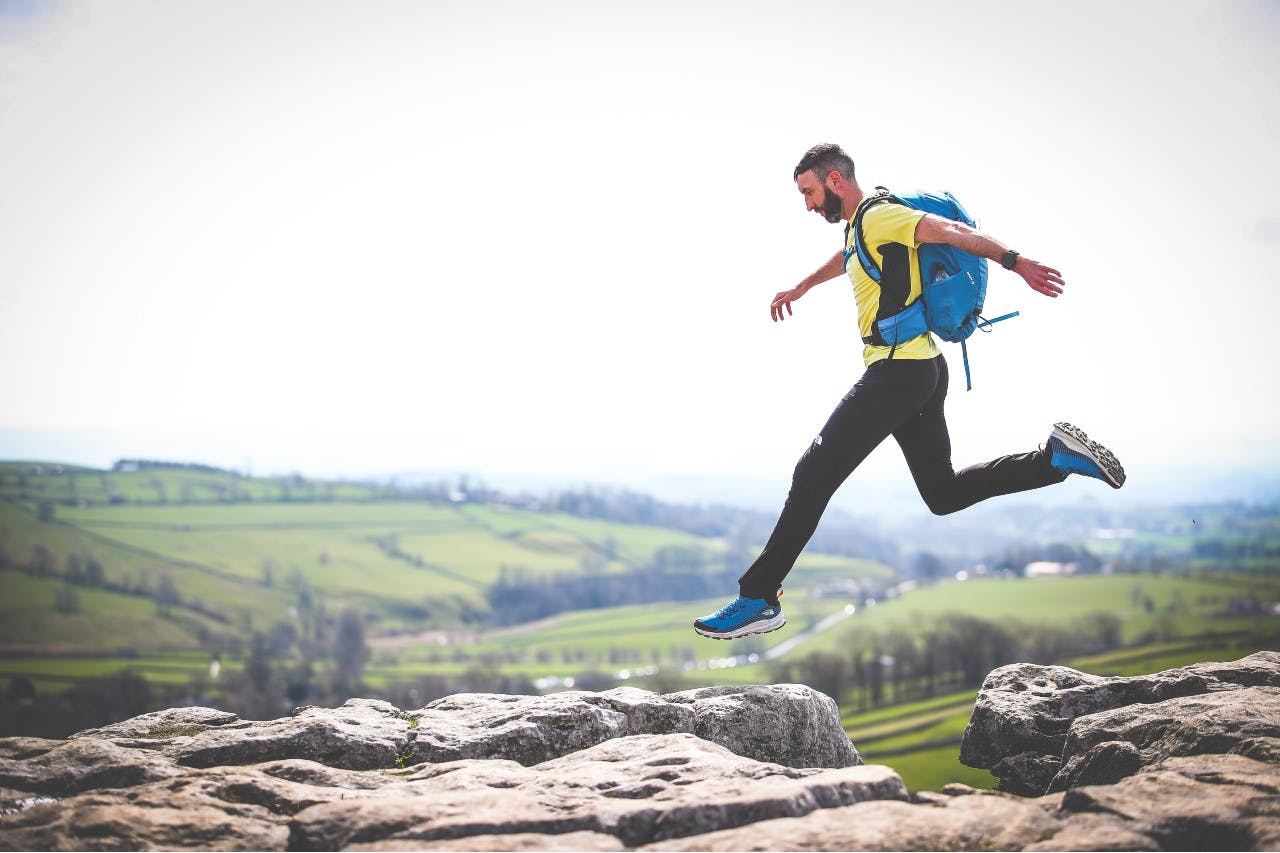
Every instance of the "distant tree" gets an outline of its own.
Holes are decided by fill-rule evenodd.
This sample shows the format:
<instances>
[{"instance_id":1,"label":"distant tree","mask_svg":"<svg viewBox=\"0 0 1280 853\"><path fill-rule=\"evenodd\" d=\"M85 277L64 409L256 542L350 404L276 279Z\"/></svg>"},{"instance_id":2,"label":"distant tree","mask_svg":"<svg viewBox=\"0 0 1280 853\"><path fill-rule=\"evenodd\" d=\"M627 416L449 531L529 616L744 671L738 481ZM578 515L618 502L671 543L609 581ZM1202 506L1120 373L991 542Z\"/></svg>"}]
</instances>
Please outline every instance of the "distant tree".
<instances>
[{"instance_id":1,"label":"distant tree","mask_svg":"<svg viewBox=\"0 0 1280 853\"><path fill-rule=\"evenodd\" d=\"M90 555L85 558L84 569L84 582L86 586L97 587L102 585L105 579L105 576L103 564L95 557Z\"/></svg>"},{"instance_id":2,"label":"distant tree","mask_svg":"<svg viewBox=\"0 0 1280 853\"><path fill-rule=\"evenodd\" d=\"M337 630L334 639L333 654L337 667L337 687L341 690L349 690L357 687L360 682L364 665L369 653L365 638L364 620L360 611L350 608L344 608L339 614Z\"/></svg>"},{"instance_id":3,"label":"distant tree","mask_svg":"<svg viewBox=\"0 0 1280 853\"><path fill-rule=\"evenodd\" d=\"M814 652L803 660L799 668L805 683L812 688L833 698L839 703L849 684L849 670L847 657L834 652Z\"/></svg>"},{"instance_id":4,"label":"distant tree","mask_svg":"<svg viewBox=\"0 0 1280 853\"><path fill-rule=\"evenodd\" d=\"M244 674L247 686L252 690L262 695L269 691L272 679L271 653L267 638L259 632L254 632L250 638L249 649L249 654L244 667Z\"/></svg>"},{"instance_id":5,"label":"distant tree","mask_svg":"<svg viewBox=\"0 0 1280 853\"><path fill-rule=\"evenodd\" d=\"M74 587L69 583L64 583L54 592L54 608L58 613L68 614L78 612L80 608L80 604L78 595Z\"/></svg>"},{"instance_id":6,"label":"distant tree","mask_svg":"<svg viewBox=\"0 0 1280 853\"><path fill-rule=\"evenodd\" d=\"M284 695L295 705L305 703L311 696L315 689L313 685L314 675L314 669L310 660L304 658L286 671L284 678Z\"/></svg>"},{"instance_id":7,"label":"distant tree","mask_svg":"<svg viewBox=\"0 0 1280 853\"><path fill-rule=\"evenodd\" d=\"M55 505L52 500L40 500L37 505L37 517L40 522L48 523L54 521L56 512Z\"/></svg>"},{"instance_id":8,"label":"distant tree","mask_svg":"<svg viewBox=\"0 0 1280 853\"><path fill-rule=\"evenodd\" d=\"M603 570L607 564L606 558L596 551L590 551L582 555L579 561L579 565L582 570L588 574L596 574Z\"/></svg>"},{"instance_id":9,"label":"distant tree","mask_svg":"<svg viewBox=\"0 0 1280 853\"><path fill-rule=\"evenodd\" d=\"M576 674L574 678L574 689L595 692L601 692L611 689L616 686L616 681L612 675L598 670L590 670Z\"/></svg>"},{"instance_id":10,"label":"distant tree","mask_svg":"<svg viewBox=\"0 0 1280 853\"><path fill-rule=\"evenodd\" d=\"M922 551L915 556L912 565L912 570L915 577L927 583L935 582L945 574L946 570L944 563L936 554L926 551Z\"/></svg>"},{"instance_id":11,"label":"distant tree","mask_svg":"<svg viewBox=\"0 0 1280 853\"><path fill-rule=\"evenodd\" d=\"M1122 620L1113 613L1105 612L1098 612L1084 616L1080 622L1083 634L1094 639L1102 651L1117 648L1122 644Z\"/></svg>"},{"instance_id":12,"label":"distant tree","mask_svg":"<svg viewBox=\"0 0 1280 853\"><path fill-rule=\"evenodd\" d=\"M298 640L298 632L293 624L286 622L277 622L270 630L268 636L269 649L273 657L285 657L289 655Z\"/></svg>"},{"instance_id":13,"label":"distant tree","mask_svg":"<svg viewBox=\"0 0 1280 853\"><path fill-rule=\"evenodd\" d=\"M181 597L180 592L171 575L166 572L160 575L155 591L152 596L157 605L158 612L162 615L168 615L172 607L181 603Z\"/></svg>"},{"instance_id":14,"label":"distant tree","mask_svg":"<svg viewBox=\"0 0 1280 853\"><path fill-rule=\"evenodd\" d=\"M269 588L274 587L276 579L276 573L278 565L274 559L267 557L262 560L260 568L261 571L262 585Z\"/></svg>"},{"instance_id":15,"label":"distant tree","mask_svg":"<svg viewBox=\"0 0 1280 853\"><path fill-rule=\"evenodd\" d=\"M67 582L74 584L78 584L83 582L84 572L83 558L78 554L67 554L66 563L65 578Z\"/></svg>"},{"instance_id":16,"label":"distant tree","mask_svg":"<svg viewBox=\"0 0 1280 853\"><path fill-rule=\"evenodd\" d=\"M33 545L31 559L28 565L28 573L35 577L46 577L53 573L55 566L55 557L48 547L42 544Z\"/></svg>"},{"instance_id":17,"label":"distant tree","mask_svg":"<svg viewBox=\"0 0 1280 853\"><path fill-rule=\"evenodd\" d=\"M19 675L11 678L6 697L9 701L16 703L29 703L37 697L37 690L31 679L26 676Z\"/></svg>"}]
</instances>

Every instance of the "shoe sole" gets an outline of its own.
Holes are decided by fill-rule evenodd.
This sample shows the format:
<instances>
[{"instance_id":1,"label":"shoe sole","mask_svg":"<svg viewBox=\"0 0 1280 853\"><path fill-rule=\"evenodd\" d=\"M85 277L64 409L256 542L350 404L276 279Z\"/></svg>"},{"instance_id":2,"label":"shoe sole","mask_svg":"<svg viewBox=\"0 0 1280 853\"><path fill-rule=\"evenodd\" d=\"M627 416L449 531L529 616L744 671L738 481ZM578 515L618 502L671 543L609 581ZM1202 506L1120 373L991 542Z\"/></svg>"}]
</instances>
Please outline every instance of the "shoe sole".
<instances>
[{"instance_id":1,"label":"shoe sole","mask_svg":"<svg viewBox=\"0 0 1280 853\"><path fill-rule=\"evenodd\" d=\"M785 614L781 614L766 622L756 622L728 632L713 632L704 630L694 626L695 632L702 636L714 639L733 639L748 635L768 633L782 628L786 623Z\"/></svg>"},{"instance_id":2,"label":"shoe sole","mask_svg":"<svg viewBox=\"0 0 1280 853\"><path fill-rule=\"evenodd\" d=\"M1054 425L1053 436L1063 442L1068 449L1092 459L1101 469L1109 485L1117 490L1126 482L1126 475L1123 468L1113 453L1104 446L1090 439L1084 431L1068 423L1060 422Z\"/></svg>"}]
</instances>

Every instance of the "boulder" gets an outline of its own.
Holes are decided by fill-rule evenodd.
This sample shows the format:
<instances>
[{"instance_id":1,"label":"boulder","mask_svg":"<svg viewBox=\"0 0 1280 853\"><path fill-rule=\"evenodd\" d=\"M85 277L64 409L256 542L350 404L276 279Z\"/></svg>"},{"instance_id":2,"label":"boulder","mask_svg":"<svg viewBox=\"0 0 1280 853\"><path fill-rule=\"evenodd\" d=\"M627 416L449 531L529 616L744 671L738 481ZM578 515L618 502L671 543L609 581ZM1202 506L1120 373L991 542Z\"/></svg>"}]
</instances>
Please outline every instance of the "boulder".
<instances>
[{"instance_id":1,"label":"boulder","mask_svg":"<svg viewBox=\"0 0 1280 853\"><path fill-rule=\"evenodd\" d=\"M723 745L739 755L794 767L843 767L861 764L862 759L840 724L840 711L834 700L803 685L774 685L769 687L712 687L672 694L665 698L677 703L687 703L694 711L693 732L699 737Z\"/></svg>"},{"instance_id":2,"label":"boulder","mask_svg":"<svg viewBox=\"0 0 1280 853\"><path fill-rule=\"evenodd\" d=\"M960 759L967 765L991 770L1000 780L1001 790L1026 796L1036 796L1067 785L1077 774L1102 781L1153 763L1167 755L1226 751L1238 740L1278 733L1259 720L1249 725L1249 734L1235 739L1202 715L1180 736L1170 729L1171 721L1212 707L1241 721L1249 717L1248 704L1262 697L1271 707L1271 695L1280 685L1280 653L1260 652L1235 662L1198 664L1151 675L1128 677L1100 677L1064 667L1015 664L995 670L983 682L961 744ZM1080 757L1083 752L1112 741L1092 758ZM1189 743L1202 728L1205 732L1201 746ZM1114 710L1117 717L1104 716Z\"/></svg>"},{"instance_id":3,"label":"boulder","mask_svg":"<svg viewBox=\"0 0 1280 853\"><path fill-rule=\"evenodd\" d=\"M1173 756L1226 753L1241 743L1258 738L1280 738L1280 687L1251 687L1110 710L1078 718L1068 732L1062 755L1062 766L1049 786L1051 792L1084 785L1114 783Z\"/></svg>"},{"instance_id":4,"label":"boulder","mask_svg":"<svg viewBox=\"0 0 1280 853\"><path fill-rule=\"evenodd\" d=\"M411 714L418 722L413 761L447 761L472 758L502 758L533 765L619 737L642 734L692 733L743 756L793 767L847 767L862 762L840 723L839 710L832 699L803 685L717 687L662 695L632 688L619 688L601 693L572 691L542 696L467 694L442 698Z\"/></svg>"},{"instance_id":5,"label":"boulder","mask_svg":"<svg viewBox=\"0 0 1280 853\"><path fill-rule=\"evenodd\" d=\"M290 718L235 727L221 726L192 736L165 748L164 752L180 764L193 767L247 764L291 758L310 759L338 768L363 770L391 767L412 753L413 735L410 716L387 702L353 698L335 710L310 706L297 709Z\"/></svg>"},{"instance_id":6,"label":"boulder","mask_svg":"<svg viewBox=\"0 0 1280 853\"><path fill-rule=\"evenodd\" d=\"M200 707L172 709L140 716L106 727L79 732L70 737L75 742L107 742L127 749L152 751L186 767L241 765L294 758L315 760L336 768L367 769L393 767L411 753L415 735L410 715L386 702L354 698L338 708L300 707L289 717L270 721L246 721L228 713Z\"/></svg>"}]
</instances>

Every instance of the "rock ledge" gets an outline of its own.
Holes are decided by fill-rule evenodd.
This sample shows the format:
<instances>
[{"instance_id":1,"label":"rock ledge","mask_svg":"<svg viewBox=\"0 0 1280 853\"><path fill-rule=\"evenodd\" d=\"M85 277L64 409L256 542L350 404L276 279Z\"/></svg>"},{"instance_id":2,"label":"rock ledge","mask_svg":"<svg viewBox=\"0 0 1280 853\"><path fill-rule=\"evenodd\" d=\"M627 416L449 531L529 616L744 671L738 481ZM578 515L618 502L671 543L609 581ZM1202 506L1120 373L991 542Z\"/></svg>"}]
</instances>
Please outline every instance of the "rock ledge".
<instances>
[{"instance_id":1,"label":"rock ledge","mask_svg":"<svg viewBox=\"0 0 1280 853\"><path fill-rule=\"evenodd\" d=\"M1206 664L1135 679L1102 678L1058 667L1008 666L988 676L961 749L964 760L996 771L1004 791L978 791L962 786L911 795L891 767L865 765L841 728L833 700L801 685L713 688L664 695L628 688L537 697L463 693L408 712L380 701L352 700L338 708L302 708L281 720L249 721L209 708L170 708L65 739L0 738L0 849L514 850L1181 849L1275 849L1280 834L1280 655L1266 651L1234 663Z\"/></svg>"}]
</instances>

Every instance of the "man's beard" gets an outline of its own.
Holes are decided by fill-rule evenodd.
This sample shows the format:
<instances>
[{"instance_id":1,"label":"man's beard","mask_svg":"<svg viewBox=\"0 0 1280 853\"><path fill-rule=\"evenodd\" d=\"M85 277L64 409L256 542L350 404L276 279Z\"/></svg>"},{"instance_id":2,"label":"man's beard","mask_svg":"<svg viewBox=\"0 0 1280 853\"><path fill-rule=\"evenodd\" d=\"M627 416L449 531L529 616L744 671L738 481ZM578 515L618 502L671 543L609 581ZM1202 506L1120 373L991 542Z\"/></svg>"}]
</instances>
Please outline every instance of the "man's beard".
<instances>
[{"instance_id":1,"label":"man's beard","mask_svg":"<svg viewBox=\"0 0 1280 853\"><path fill-rule=\"evenodd\" d=\"M824 195L822 207L822 211L825 219L829 222L834 224L843 221L842 201L838 195L834 194L824 186Z\"/></svg>"}]
</instances>

